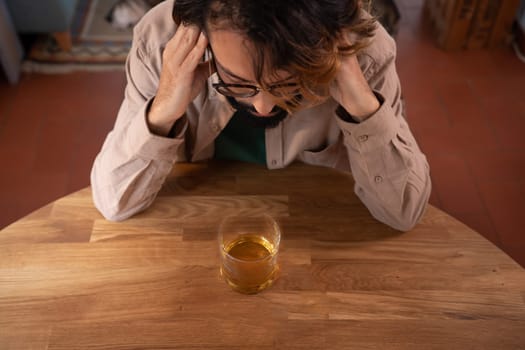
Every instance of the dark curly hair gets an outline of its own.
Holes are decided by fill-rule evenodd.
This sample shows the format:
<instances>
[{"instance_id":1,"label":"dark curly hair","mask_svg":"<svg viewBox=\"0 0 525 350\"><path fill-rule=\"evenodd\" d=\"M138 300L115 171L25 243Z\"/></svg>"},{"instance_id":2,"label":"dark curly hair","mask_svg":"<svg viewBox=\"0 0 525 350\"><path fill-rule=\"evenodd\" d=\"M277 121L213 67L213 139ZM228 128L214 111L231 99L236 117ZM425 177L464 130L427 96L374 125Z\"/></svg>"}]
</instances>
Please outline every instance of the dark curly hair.
<instances>
[{"instance_id":1,"label":"dark curly hair","mask_svg":"<svg viewBox=\"0 0 525 350\"><path fill-rule=\"evenodd\" d=\"M374 18L362 15L363 5L360 0L176 0L173 10L173 18L177 24L195 25L207 32L210 28L219 29L230 28L238 31L247 37L254 45L253 61L257 83L264 87L268 84L263 79L263 72L274 72L279 69L288 71L299 77L302 95L312 98L327 96L329 83L334 77L342 56L354 54L367 45L374 32L376 23ZM348 33L353 33L353 43L348 41Z\"/></svg>"}]
</instances>

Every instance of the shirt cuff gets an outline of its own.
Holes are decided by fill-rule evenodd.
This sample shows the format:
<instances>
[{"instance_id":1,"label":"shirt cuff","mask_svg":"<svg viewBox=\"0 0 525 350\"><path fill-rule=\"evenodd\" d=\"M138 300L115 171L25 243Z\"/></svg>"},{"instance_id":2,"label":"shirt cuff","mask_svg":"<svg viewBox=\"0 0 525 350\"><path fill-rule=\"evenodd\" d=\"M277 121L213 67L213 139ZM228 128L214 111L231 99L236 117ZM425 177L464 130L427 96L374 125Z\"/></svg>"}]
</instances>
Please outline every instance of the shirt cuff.
<instances>
[{"instance_id":1,"label":"shirt cuff","mask_svg":"<svg viewBox=\"0 0 525 350\"><path fill-rule=\"evenodd\" d=\"M361 119L361 121L351 115L343 106L339 104L335 112L336 113L338 117L347 122L354 123L359 123L363 121ZM373 92L380 105L380 106L384 103L384 99L381 94L377 93L378 92Z\"/></svg>"},{"instance_id":2,"label":"shirt cuff","mask_svg":"<svg viewBox=\"0 0 525 350\"><path fill-rule=\"evenodd\" d=\"M147 123L147 111L154 98L150 98L139 111L138 114L132 121L128 128L126 137L128 149L133 153L138 155L143 158L147 159L158 160L175 161L178 157L178 150L184 145L184 135L188 124L186 118L181 118L182 126L177 125L177 134L172 138L164 137L156 135L150 132Z\"/></svg>"},{"instance_id":3,"label":"shirt cuff","mask_svg":"<svg viewBox=\"0 0 525 350\"><path fill-rule=\"evenodd\" d=\"M341 107L336 110L336 119L344 135L345 144L357 151L361 153L367 153L379 148L383 147L391 141L397 133L400 126L400 124L396 119L394 111L381 94L373 92L381 103L380 107L372 116L361 122L356 122L347 111Z\"/></svg>"}]
</instances>

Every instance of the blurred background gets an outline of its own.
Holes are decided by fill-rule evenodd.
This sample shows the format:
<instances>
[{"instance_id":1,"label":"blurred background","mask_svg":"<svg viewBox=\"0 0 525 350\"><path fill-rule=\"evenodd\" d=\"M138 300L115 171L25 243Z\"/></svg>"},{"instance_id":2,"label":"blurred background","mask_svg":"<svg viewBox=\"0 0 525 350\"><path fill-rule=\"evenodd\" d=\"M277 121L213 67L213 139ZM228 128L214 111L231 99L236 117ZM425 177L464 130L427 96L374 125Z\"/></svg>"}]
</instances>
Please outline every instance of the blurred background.
<instances>
[{"instance_id":1,"label":"blurred background","mask_svg":"<svg viewBox=\"0 0 525 350\"><path fill-rule=\"evenodd\" d=\"M397 64L410 126L430 163L433 188L431 203L468 225L498 246L525 267L525 63L525 0L377 0L371 2L371 10L395 38L398 48ZM124 63L132 38L132 25L157 1L137 0L0 0L0 165L0 229L51 201L89 185L89 175L92 163L115 120L125 87Z\"/></svg>"}]
</instances>

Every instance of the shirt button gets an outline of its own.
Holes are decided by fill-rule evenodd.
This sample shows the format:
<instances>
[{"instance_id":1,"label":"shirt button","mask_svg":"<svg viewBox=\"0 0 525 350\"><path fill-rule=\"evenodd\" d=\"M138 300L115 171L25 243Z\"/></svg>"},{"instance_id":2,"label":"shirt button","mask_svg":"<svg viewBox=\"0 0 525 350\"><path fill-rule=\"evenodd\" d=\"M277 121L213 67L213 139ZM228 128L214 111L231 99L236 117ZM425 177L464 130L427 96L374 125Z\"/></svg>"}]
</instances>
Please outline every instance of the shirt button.
<instances>
[{"instance_id":1,"label":"shirt button","mask_svg":"<svg viewBox=\"0 0 525 350\"><path fill-rule=\"evenodd\" d=\"M360 135L358 138L359 141L362 142L366 142L368 139L368 135Z\"/></svg>"},{"instance_id":2,"label":"shirt button","mask_svg":"<svg viewBox=\"0 0 525 350\"><path fill-rule=\"evenodd\" d=\"M374 180L376 184L377 183L381 183L383 180L384 179L380 176L375 176Z\"/></svg>"},{"instance_id":3,"label":"shirt button","mask_svg":"<svg viewBox=\"0 0 525 350\"><path fill-rule=\"evenodd\" d=\"M276 160L272 160L271 163L271 164L275 166L277 163L277 161Z\"/></svg>"}]
</instances>

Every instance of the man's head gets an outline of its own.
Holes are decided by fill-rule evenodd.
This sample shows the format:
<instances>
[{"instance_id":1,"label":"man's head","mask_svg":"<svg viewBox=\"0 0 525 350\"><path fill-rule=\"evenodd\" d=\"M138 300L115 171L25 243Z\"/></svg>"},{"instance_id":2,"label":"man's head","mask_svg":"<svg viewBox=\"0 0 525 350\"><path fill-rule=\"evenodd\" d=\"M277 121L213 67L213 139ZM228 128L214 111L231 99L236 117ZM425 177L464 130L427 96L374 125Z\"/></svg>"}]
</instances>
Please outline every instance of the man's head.
<instances>
[{"instance_id":1,"label":"man's head","mask_svg":"<svg viewBox=\"0 0 525 350\"><path fill-rule=\"evenodd\" d=\"M375 24L373 20L360 18L361 0L176 0L173 12L175 22L198 26L208 37L214 56L217 72L224 84L252 85L260 88L255 95L248 97L234 97L239 103L253 106L259 116L270 116L276 105L284 109L291 110L297 107L302 96L308 99L323 98L327 96L329 83L333 80L342 56L354 53L366 45L366 39L372 36ZM354 40L349 41L349 33L354 33Z\"/></svg>"}]
</instances>

